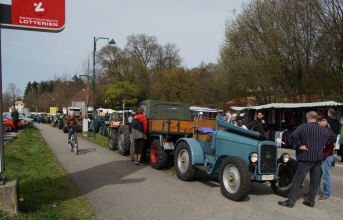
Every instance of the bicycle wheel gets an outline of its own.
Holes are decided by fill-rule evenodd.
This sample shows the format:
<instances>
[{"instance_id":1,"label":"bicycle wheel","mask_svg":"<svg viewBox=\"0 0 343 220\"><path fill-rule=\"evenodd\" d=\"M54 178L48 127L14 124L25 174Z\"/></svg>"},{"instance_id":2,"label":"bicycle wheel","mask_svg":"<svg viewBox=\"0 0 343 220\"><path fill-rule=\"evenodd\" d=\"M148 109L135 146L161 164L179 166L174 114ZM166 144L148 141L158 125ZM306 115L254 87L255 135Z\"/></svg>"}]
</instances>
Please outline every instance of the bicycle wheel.
<instances>
[{"instance_id":1,"label":"bicycle wheel","mask_svg":"<svg viewBox=\"0 0 343 220\"><path fill-rule=\"evenodd\" d=\"M72 152L73 152L73 141L71 136L70 140L68 140L69 151Z\"/></svg>"},{"instance_id":2,"label":"bicycle wheel","mask_svg":"<svg viewBox=\"0 0 343 220\"><path fill-rule=\"evenodd\" d=\"M74 150L76 155L78 155L78 142L76 134L74 137Z\"/></svg>"}]
</instances>

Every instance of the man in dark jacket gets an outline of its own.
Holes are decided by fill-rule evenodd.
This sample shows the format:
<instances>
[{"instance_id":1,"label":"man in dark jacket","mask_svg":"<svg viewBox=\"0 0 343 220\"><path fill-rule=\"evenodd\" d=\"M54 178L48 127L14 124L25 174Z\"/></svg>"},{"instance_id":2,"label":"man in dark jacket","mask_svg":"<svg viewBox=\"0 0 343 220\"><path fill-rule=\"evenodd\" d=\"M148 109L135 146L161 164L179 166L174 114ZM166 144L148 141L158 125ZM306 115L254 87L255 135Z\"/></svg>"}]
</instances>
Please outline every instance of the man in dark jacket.
<instances>
[{"instance_id":1,"label":"man in dark jacket","mask_svg":"<svg viewBox=\"0 0 343 220\"><path fill-rule=\"evenodd\" d=\"M265 121L264 118L264 114L262 112L258 112L257 115L257 119L253 121L250 122L247 126L248 129L259 133L261 136L266 137L267 126Z\"/></svg>"},{"instance_id":2,"label":"man in dark jacket","mask_svg":"<svg viewBox=\"0 0 343 220\"><path fill-rule=\"evenodd\" d=\"M18 132L18 127L19 117L19 113L14 107L11 113L11 117L13 121L14 127L14 132Z\"/></svg>"},{"instance_id":3,"label":"man in dark jacket","mask_svg":"<svg viewBox=\"0 0 343 220\"><path fill-rule=\"evenodd\" d=\"M336 136L337 137L341 130L341 125L339 121L336 116L336 111L332 108L328 110L328 114L327 121L329 125L329 127ZM343 146L341 145L338 150L337 154L341 156L341 162L343 162Z\"/></svg>"},{"instance_id":4,"label":"man in dark jacket","mask_svg":"<svg viewBox=\"0 0 343 220\"><path fill-rule=\"evenodd\" d=\"M336 111L333 109L329 109L328 112L328 116L327 121L329 124L329 126L333 133L337 136L340 132L340 126L341 126L339 121L336 117Z\"/></svg>"},{"instance_id":5,"label":"man in dark jacket","mask_svg":"<svg viewBox=\"0 0 343 220\"><path fill-rule=\"evenodd\" d=\"M298 166L295 174L293 178L292 185L287 200L282 202L280 200L279 205L284 206L291 208L293 207L297 199L301 186L306 175L310 172L310 196L309 200L305 200L303 204L310 207L314 207L315 202L315 198L319 190L320 183L321 177L321 168L323 156L323 152L324 146L328 146L335 142L335 135L324 127L320 126L317 122L317 113L313 111L306 113L307 122L301 125L293 132L293 136L297 141L296 156L297 154L297 162Z\"/></svg>"}]
</instances>

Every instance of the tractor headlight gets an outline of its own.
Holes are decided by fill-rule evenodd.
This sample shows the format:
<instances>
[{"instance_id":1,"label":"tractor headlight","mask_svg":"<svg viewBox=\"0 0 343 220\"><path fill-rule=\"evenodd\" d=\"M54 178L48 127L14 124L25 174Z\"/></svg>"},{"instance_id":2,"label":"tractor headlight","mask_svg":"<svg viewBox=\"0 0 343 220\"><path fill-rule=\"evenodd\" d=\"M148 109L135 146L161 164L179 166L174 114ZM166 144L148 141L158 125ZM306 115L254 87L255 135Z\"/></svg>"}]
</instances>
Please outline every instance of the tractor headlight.
<instances>
[{"instance_id":1,"label":"tractor headlight","mask_svg":"<svg viewBox=\"0 0 343 220\"><path fill-rule=\"evenodd\" d=\"M254 163L258 161L258 154L255 152L254 152L250 154L249 159L250 161Z\"/></svg>"},{"instance_id":2,"label":"tractor headlight","mask_svg":"<svg viewBox=\"0 0 343 220\"><path fill-rule=\"evenodd\" d=\"M284 163L287 163L289 161L290 157L291 156L287 153L283 153L285 154L282 154L280 158L282 159L280 160Z\"/></svg>"}]
</instances>

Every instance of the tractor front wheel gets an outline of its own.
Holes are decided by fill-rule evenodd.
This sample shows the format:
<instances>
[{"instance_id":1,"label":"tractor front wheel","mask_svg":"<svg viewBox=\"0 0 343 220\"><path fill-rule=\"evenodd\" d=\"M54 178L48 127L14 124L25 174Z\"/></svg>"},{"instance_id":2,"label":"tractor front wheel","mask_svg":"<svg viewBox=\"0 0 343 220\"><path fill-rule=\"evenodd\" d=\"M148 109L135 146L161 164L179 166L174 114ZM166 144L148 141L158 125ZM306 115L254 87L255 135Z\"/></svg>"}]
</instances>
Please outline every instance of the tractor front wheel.
<instances>
[{"instance_id":1,"label":"tractor front wheel","mask_svg":"<svg viewBox=\"0 0 343 220\"><path fill-rule=\"evenodd\" d=\"M243 200L248 194L250 189L250 175L249 168L241 158L235 157L226 157L222 162L221 167L220 165L219 179L221 187L221 191L224 196L232 200L237 201Z\"/></svg>"},{"instance_id":2,"label":"tractor front wheel","mask_svg":"<svg viewBox=\"0 0 343 220\"><path fill-rule=\"evenodd\" d=\"M185 142L183 141L177 145L176 148L174 160L174 166L176 170L177 176L180 179L186 181L193 180L196 174L197 169L192 165L192 158L191 151L189 145Z\"/></svg>"},{"instance_id":3,"label":"tractor front wheel","mask_svg":"<svg viewBox=\"0 0 343 220\"><path fill-rule=\"evenodd\" d=\"M110 135L108 139L108 145L110 150L114 150L116 149L117 141L117 131L116 129L112 129Z\"/></svg>"},{"instance_id":4,"label":"tractor front wheel","mask_svg":"<svg viewBox=\"0 0 343 220\"><path fill-rule=\"evenodd\" d=\"M295 160L291 158L290 159L286 164L280 164L278 175L278 179L276 181L272 181L271 184L271 186L274 192L278 195L285 197L287 197L290 190L294 174L295 174L297 168L297 164ZM281 162L280 159L278 160L279 164Z\"/></svg>"},{"instance_id":5,"label":"tractor front wheel","mask_svg":"<svg viewBox=\"0 0 343 220\"><path fill-rule=\"evenodd\" d=\"M154 139L151 145L150 152L150 157L151 165L153 168L158 170L166 168L169 164L168 155L160 144L160 143L159 139Z\"/></svg>"},{"instance_id":6,"label":"tractor front wheel","mask_svg":"<svg viewBox=\"0 0 343 220\"><path fill-rule=\"evenodd\" d=\"M118 140L118 150L121 155L125 155L129 154L130 150L131 141L130 140L130 133L128 125L122 125L118 130L117 136Z\"/></svg>"}]
</instances>

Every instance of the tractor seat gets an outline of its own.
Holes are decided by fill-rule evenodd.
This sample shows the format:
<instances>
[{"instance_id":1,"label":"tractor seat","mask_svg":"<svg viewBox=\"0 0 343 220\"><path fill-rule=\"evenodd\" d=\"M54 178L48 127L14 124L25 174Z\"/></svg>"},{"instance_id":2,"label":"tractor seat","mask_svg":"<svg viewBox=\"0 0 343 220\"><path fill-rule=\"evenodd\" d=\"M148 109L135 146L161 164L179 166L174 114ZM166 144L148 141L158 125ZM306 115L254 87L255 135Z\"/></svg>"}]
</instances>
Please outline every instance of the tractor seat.
<instances>
[{"instance_id":1,"label":"tractor seat","mask_svg":"<svg viewBox=\"0 0 343 220\"><path fill-rule=\"evenodd\" d=\"M212 136L211 135L214 131L214 129L209 127L198 127L196 130L198 134L203 135L208 135Z\"/></svg>"}]
</instances>

